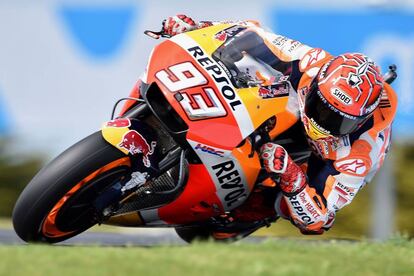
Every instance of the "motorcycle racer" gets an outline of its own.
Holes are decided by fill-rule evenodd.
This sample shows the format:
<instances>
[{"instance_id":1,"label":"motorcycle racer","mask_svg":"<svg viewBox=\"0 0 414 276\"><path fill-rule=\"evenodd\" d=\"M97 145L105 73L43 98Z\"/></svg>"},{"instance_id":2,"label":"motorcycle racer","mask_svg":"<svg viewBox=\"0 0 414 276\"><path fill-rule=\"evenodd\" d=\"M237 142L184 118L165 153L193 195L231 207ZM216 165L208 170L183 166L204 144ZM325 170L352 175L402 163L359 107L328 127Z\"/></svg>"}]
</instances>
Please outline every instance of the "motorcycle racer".
<instances>
[{"instance_id":1,"label":"motorcycle racer","mask_svg":"<svg viewBox=\"0 0 414 276\"><path fill-rule=\"evenodd\" d=\"M257 21L244 21L235 23L254 28L274 56L270 65L277 70L287 74L291 85L294 89L296 101L289 106L289 110L303 128L313 153L305 164L296 164L284 147L275 143L265 143L261 149L261 158L268 173L273 176L279 176L278 183L283 193L276 198L275 209L279 216L289 220L305 234L321 234L333 225L336 212L350 203L361 188L370 181L381 166L390 146L391 132L391 124L394 118L397 104L396 95L387 92L384 88L385 84L379 69L372 60L360 53L347 53L334 57L322 49L309 47L297 41L263 30ZM168 17L163 23L164 32L170 36L220 23L207 21L197 23L192 19L184 15ZM267 77L256 74L263 83L272 83Z\"/></svg>"}]
</instances>

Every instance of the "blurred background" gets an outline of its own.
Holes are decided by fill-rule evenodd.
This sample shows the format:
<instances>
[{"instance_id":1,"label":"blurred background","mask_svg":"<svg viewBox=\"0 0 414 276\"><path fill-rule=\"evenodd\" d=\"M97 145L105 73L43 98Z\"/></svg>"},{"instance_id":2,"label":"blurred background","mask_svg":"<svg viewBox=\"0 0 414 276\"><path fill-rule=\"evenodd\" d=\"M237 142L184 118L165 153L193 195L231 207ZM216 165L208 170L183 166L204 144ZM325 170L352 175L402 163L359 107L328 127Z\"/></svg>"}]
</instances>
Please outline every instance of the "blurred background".
<instances>
[{"instance_id":1,"label":"blurred background","mask_svg":"<svg viewBox=\"0 0 414 276\"><path fill-rule=\"evenodd\" d=\"M338 215L336 226L328 233L327 237L357 238L362 237L383 238L397 232L414 237L414 224L412 220L414 207L414 145L411 140L414 135L414 69L414 0L324 1L273 1L259 0L217 1L158 0L148 1L116 0L0 0L0 217L9 217L14 203L19 193L42 165L71 145L100 128L101 123L109 119L113 104L118 98L126 96L145 67L149 53L157 41L149 38L142 33L145 29L159 30L163 19L168 16L183 13L197 20L227 20L256 19L273 31L315 47L320 47L334 54L353 51L364 52L376 61L385 73L390 64L395 63L398 67L399 78L392 84L399 96L398 114L394 123L393 146L384 168L374 181L360 192L352 204L341 211ZM297 231L287 223L278 223L263 232L284 236L297 235Z\"/></svg>"}]
</instances>

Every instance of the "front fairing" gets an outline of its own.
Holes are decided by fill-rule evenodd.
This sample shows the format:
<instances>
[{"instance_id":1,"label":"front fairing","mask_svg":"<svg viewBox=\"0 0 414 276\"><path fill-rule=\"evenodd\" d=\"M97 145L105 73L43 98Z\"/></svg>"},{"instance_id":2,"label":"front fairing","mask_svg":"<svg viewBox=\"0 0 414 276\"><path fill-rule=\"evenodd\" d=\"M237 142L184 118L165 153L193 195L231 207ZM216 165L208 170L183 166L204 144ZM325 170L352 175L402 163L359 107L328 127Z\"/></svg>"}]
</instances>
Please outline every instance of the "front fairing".
<instances>
[{"instance_id":1,"label":"front fairing","mask_svg":"<svg viewBox=\"0 0 414 276\"><path fill-rule=\"evenodd\" d=\"M269 58L264 62L265 56L269 56L269 52L252 27L226 24L222 24L178 35L156 46L150 58L147 74L147 83L155 82L171 105L188 126L187 139L194 140L218 148L231 151L264 122L273 116L280 117L285 113L289 94L289 87L285 86L276 88L273 84L284 75L268 66ZM280 119L277 128L281 130L291 126ZM265 86L261 85L265 79L269 79L269 85Z\"/></svg>"},{"instance_id":2,"label":"front fairing","mask_svg":"<svg viewBox=\"0 0 414 276\"><path fill-rule=\"evenodd\" d=\"M262 59L269 54L255 34L257 29L245 26L222 24L178 35L157 45L151 55L144 80L149 88L143 95L156 114L154 106L158 104L158 111L163 114L159 118L168 126L166 115L180 118L186 125L185 131L180 131L180 135L184 135L187 143L201 160L201 164L189 164L189 179L183 193L172 203L162 207L156 211L141 212L144 221L149 224L165 223L172 224L190 223L194 221L201 221L224 213L240 206L248 197L257 181L261 168L259 157L252 144L247 138L261 125L271 118L277 121L273 133L280 133L292 125L296 121L286 109L289 99L289 88L284 86L276 88L274 84L282 74L274 70ZM249 71L257 71L261 74L248 75ZM265 85L261 85L265 77L270 81ZM243 47L238 46L238 38L242 39ZM248 34L255 37L246 37L242 34Z\"/></svg>"}]
</instances>

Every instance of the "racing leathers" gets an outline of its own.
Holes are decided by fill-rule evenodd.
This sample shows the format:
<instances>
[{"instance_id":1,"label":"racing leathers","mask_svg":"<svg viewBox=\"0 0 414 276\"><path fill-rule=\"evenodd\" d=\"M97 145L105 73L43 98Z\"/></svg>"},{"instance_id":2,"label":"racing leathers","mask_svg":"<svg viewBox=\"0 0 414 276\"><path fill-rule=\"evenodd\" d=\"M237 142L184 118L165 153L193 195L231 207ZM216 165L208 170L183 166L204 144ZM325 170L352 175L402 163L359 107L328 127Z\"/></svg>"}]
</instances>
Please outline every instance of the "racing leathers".
<instances>
[{"instance_id":1,"label":"racing leathers","mask_svg":"<svg viewBox=\"0 0 414 276\"><path fill-rule=\"evenodd\" d=\"M356 131L350 134L326 139L316 139L307 135L307 140L312 153L306 162L295 162L283 147L274 143L268 143L263 146L261 152L261 157L267 170L271 173L280 175L278 182L283 192L276 200L275 208L279 216L288 219L304 233L315 234L320 234L331 227L334 221L336 212L351 202L357 193L366 183L370 181L381 166L390 146L391 132L391 124L395 116L397 100L394 92L390 89L384 89L378 106L371 117ZM322 49L310 47L299 42L280 35L265 31L256 21L234 22L247 27L254 32L261 38L271 54L261 59L276 70L283 74L283 79L288 81L290 86L287 110L295 119L298 124L302 124L305 98L316 75L332 60L333 56ZM175 21L169 19L163 24L171 24L164 26L165 30L171 30L170 34L174 35L180 32L214 25L219 22L203 22L198 24L184 16L178 16ZM272 80L263 78L260 74L256 74L266 84L271 84ZM181 20L187 25L180 27Z\"/></svg>"}]
</instances>

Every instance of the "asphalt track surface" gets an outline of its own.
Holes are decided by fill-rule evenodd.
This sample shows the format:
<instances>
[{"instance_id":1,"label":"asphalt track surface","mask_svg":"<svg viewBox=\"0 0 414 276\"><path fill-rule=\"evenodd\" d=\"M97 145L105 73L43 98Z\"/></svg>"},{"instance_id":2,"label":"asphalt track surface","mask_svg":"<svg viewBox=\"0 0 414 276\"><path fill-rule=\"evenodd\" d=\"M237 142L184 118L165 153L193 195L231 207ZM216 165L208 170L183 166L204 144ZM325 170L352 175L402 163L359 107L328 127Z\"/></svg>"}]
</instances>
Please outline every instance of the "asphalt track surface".
<instances>
[{"instance_id":1,"label":"asphalt track surface","mask_svg":"<svg viewBox=\"0 0 414 276\"><path fill-rule=\"evenodd\" d=\"M54 245L61 246L95 246L130 247L151 247L171 245L176 246L184 246L188 244L179 238L173 228L124 228L116 228L120 232L101 232L98 230L89 230L63 242L57 243ZM359 242L361 240L344 238L318 239L307 239L265 236L249 236L237 242L259 244L268 240L276 240L280 241L293 240L299 241L302 243L342 243L346 244ZM22 245L27 244L18 237L13 229L4 229L0 228L0 246L5 245Z\"/></svg>"},{"instance_id":2,"label":"asphalt track surface","mask_svg":"<svg viewBox=\"0 0 414 276\"><path fill-rule=\"evenodd\" d=\"M166 245L186 245L186 242L183 241L178 237L173 229L134 229L119 233L111 232L94 232L88 231L65 241L56 244L56 245L77 246L75 245L84 246L118 246L116 247L125 246L135 246L148 247ZM9 229L0 229L0 245L22 245L26 243L17 236L13 230ZM265 237L248 237L242 240L251 243L258 243L266 239Z\"/></svg>"},{"instance_id":3,"label":"asphalt track surface","mask_svg":"<svg viewBox=\"0 0 414 276\"><path fill-rule=\"evenodd\" d=\"M164 229L160 230L156 229L150 229L143 231L129 231L125 233L105 232L85 232L77 236L60 243L56 245L90 245L113 246L145 246L143 247L162 245L182 245L187 244L179 238L172 229ZM16 245L27 244L17 236L13 230L9 229L0 229L0 245Z\"/></svg>"}]
</instances>

